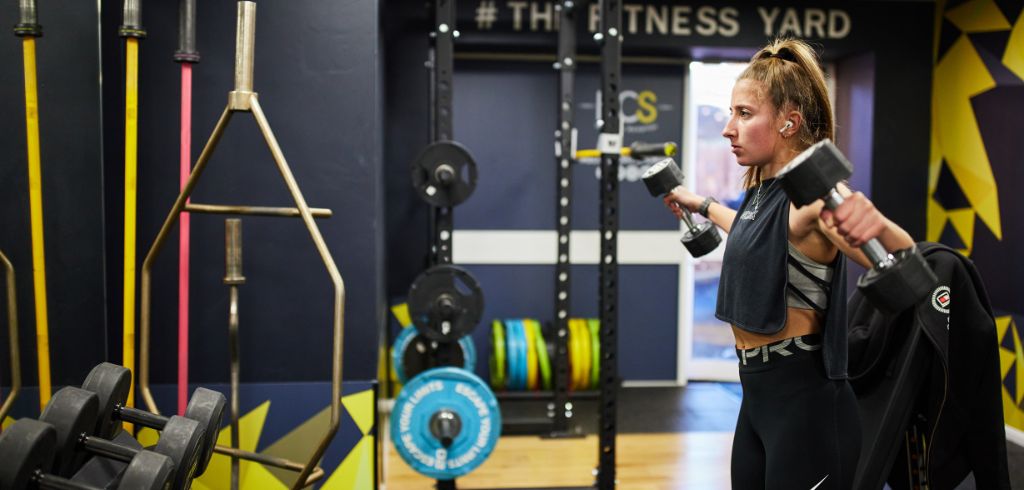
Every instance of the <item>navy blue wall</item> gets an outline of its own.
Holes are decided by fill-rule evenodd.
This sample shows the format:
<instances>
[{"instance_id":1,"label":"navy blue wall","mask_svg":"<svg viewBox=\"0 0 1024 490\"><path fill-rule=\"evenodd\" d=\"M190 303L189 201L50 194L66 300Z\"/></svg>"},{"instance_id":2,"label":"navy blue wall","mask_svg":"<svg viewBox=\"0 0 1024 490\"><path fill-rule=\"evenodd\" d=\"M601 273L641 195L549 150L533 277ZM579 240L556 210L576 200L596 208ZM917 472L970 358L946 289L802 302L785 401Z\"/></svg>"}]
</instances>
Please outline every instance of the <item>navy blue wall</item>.
<instances>
[{"instance_id":1,"label":"navy blue wall","mask_svg":"<svg viewBox=\"0 0 1024 490\"><path fill-rule=\"evenodd\" d=\"M334 216L318 224L347 285L344 375L351 380L375 378L377 333L384 318L383 278L382 109L378 6L375 2L348 1L259 2L257 18L255 90L309 205L334 209ZM124 129L124 41L117 36L122 2L107 0L98 9L96 2L40 2L39 17L45 36L37 41L51 356L54 386L79 384L91 367L104 360L121 362ZM321 381L329 379L333 305L331 283L300 219L245 218L243 227L246 285L241 286L242 378L246 382ZM149 36L141 42L140 71L138 269L178 192L178 166L180 67L171 59L177 43L177 2L145 2L142 19ZM17 270L22 366L27 387L37 384L36 369L21 43L8 29L17 22L16 2L0 7L0 23L7 35L0 44L0 58L7 68L0 75L0 143L5 150L0 167L0 247L12 260ZM224 285L223 216L193 215L191 375L196 384L228 381L227 289ZM250 114L236 114L194 195L197 202L289 206L294 205ZM198 2L198 45L203 61L194 67L193 161L199 154L232 89L236 2ZM153 269L153 383L175 382L177 337L177 228ZM6 310L0 340L0 386L7 386Z\"/></svg>"}]
</instances>

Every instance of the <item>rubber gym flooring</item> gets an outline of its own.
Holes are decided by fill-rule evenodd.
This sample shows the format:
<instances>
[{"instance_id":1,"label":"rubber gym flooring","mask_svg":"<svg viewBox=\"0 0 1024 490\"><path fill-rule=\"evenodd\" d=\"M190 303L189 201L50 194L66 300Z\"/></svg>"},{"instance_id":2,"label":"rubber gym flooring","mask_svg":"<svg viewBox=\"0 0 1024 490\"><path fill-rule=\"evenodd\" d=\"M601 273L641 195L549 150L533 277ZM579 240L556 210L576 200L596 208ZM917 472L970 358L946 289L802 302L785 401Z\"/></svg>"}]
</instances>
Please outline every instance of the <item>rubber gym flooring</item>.
<instances>
[{"instance_id":1,"label":"rubber gym flooring","mask_svg":"<svg viewBox=\"0 0 1024 490\"><path fill-rule=\"evenodd\" d=\"M617 448L619 488L627 490L670 489L716 490L729 488L729 466L731 442L741 395L738 383L691 383L688 387L625 388L620 391L619 417L619 434ZM490 458L473 473L459 480L459 488L542 488L548 486L586 486L593 482L591 472L596 465L597 443L595 436L552 440L529 436L503 436ZM386 488L392 490L432 488L431 481L415 473L401 460L388 440L383 465ZM1008 442L1012 488L1024 490L1024 448ZM582 401L577 411L583 433L592 434L596 431L595 401ZM537 408L517 402L502 413L504 417L535 416ZM977 487L968 479L956 490L972 490Z\"/></svg>"}]
</instances>

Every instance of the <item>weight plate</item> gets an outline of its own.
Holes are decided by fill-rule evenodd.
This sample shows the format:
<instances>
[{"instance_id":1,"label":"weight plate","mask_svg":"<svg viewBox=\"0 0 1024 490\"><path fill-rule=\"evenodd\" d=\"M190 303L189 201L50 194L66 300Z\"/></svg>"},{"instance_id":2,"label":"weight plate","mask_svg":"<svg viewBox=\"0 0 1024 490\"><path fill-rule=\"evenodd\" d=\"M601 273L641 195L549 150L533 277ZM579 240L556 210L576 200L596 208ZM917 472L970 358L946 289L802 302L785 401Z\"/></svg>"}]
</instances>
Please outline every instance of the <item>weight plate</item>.
<instances>
[{"instance_id":1,"label":"weight plate","mask_svg":"<svg viewBox=\"0 0 1024 490\"><path fill-rule=\"evenodd\" d=\"M527 320L529 326L533 329L535 341L535 348L537 355L537 361L540 378L540 389L547 390L552 389L551 368L547 344L544 338L540 321L534 320Z\"/></svg>"},{"instance_id":2,"label":"weight plate","mask_svg":"<svg viewBox=\"0 0 1024 490\"><path fill-rule=\"evenodd\" d=\"M162 432L158 441L153 450L158 453L168 456L172 461L176 469L171 488L177 490L184 490L190 488L193 479L196 475L203 445L204 432L198 421L178 416L171 416Z\"/></svg>"},{"instance_id":3,"label":"weight plate","mask_svg":"<svg viewBox=\"0 0 1024 490\"><path fill-rule=\"evenodd\" d=\"M858 279L858 288L879 310L890 313L896 313L913 306L929 296L938 282L938 278L915 246L894 252L895 261L890 266L880 270L877 266L870 269Z\"/></svg>"},{"instance_id":4,"label":"weight plate","mask_svg":"<svg viewBox=\"0 0 1024 490\"><path fill-rule=\"evenodd\" d=\"M198 466L196 472L197 477L203 474L208 466L212 456L220 430L224 411L226 404L226 397L219 392L200 387L194 391L184 413L185 417L196 421L203 430L204 436Z\"/></svg>"},{"instance_id":5,"label":"weight plate","mask_svg":"<svg viewBox=\"0 0 1024 490\"><path fill-rule=\"evenodd\" d=\"M97 395L87 390L68 386L55 393L41 414L39 420L53 426L56 432L56 441L54 463L46 472L63 477L70 477L84 464L89 454L79 448L78 443L83 433L89 436L96 427L99 403Z\"/></svg>"},{"instance_id":6,"label":"weight plate","mask_svg":"<svg viewBox=\"0 0 1024 490\"><path fill-rule=\"evenodd\" d=\"M695 225L695 230L686 230L681 240L683 244L694 258L698 258L706 255L718 247L721 242L721 237L716 226L709 221L706 221Z\"/></svg>"},{"instance_id":7,"label":"weight plate","mask_svg":"<svg viewBox=\"0 0 1024 490\"><path fill-rule=\"evenodd\" d=\"M811 146L788 163L777 175L778 181L794 205L798 208L816 201L824 197L840 182L852 176L852 165L830 140L826 139Z\"/></svg>"},{"instance_id":8,"label":"weight plate","mask_svg":"<svg viewBox=\"0 0 1024 490\"><path fill-rule=\"evenodd\" d=\"M115 408L126 403L132 383L131 372L125 367L105 362L98 365L90 372L81 387L96 394L98 401L98 412L97 427L89 434L108 440L112 439L122 427L121 421L114 417Z\"/></svg>"},{"instance_id":9,"label":"weight plate","mask_svg":"<svg viewBox=\"0 0 1024 490\"><path fill-rule=\"evenodd\" d=\"M466 200L475 189L477 178L477 171L475 163L469 151L462 145L453 141L439 141L429 145L418 155L411 168L412 183L418 195L433 207L449 207L457 205Z\"/></svg>"},{"instance_id":10,"label":"weight plate","mask_svg":"<svg viewBox=\"0 0 1024 490\"><path fill-rule=\"evenodd\" d=\"M538 390L539 375L538 371L536 345L536 336L530 324L530 320L522 319L520 321L524 329L524 334L526 341L527 367L527 389L533 391Z\"/></svg>"},{"instance_id":11,"label":"weight plate","mask_svg":"<svg viewBox=\"0 0 1024 490\"><path fill-rule=\"evenodd\" d=\"M582 370L581 368L582 389L587 390L592 388L591 381L591 369L592 359L591 334L588 327L586 319L581 319L578 321L581 338L580 340L581 344Z\"/></svg>"},{"instance_id":12,"label":"weight plate","mask_svg":"<svg viewBox=\"0 0 1024 490\"><path fill-rule=\"evenodd\" d=\"M597 319L587 319L587 325L591 334L591 351L592 355L591 370L591 387L596 389L599 385L600 375L601 350L600 337L600 321Z\"/></svg>"},{"instance_id":13,"label":"weight plate","mask_svg":"<svg viewBox=\"0 0 1024 490\"><path fill-rule=\"evenodd\" d=\"M500 320L496 319L492 321L492 334L491 379L492 386L497 390L504 390L506 387L506 355L505 328L503 324Z\"/></svg>"},{"instance_id":14,"label":"weight plate","mask_svg":"<svg viewBox=\"0 0 1024 490\"><path fill-rule=\"evenodd\" d=\"M49 424L35 420L24 418L16 421L0 434L0 470L0 489L28 489L36 470L47 472L53 465L55 455L56 439L56 430Z\"/></svg>"},{"instance_id":15,"label":"weight plate","mask_svg":"<svg viewBox=\"0 0 1024 490\"><path fill-rule=\"evenodd\" d=\"M411 379L396 399L390 422L392 441L403 460L416 471L432 479L450 480L466 475L485 461L492 451L499 438L502 424L497 400L484 381L468 371L450 367L429 370ZM446 448L432 430L432 422L440 411L456 414L461 428Z\"/></svg>"},{"instance_id":16,"label":"weight plate","mask_svg":"<svg viewBox=\"0 0 1024 490\"><path fill-rule=\"evenodd\" d=\"M466 335L479 324L484 307L484 300L482 291L477 281L468 271L453 265L439 265L431 268L420 274L411 286L409 294L409 311L412 321L418 330L431 340L452 342Z\"/></svg>"},{"instance_id":17,"label":"weight plate","mask_svg":"<svg viewBox=\"0 0 1024 490\"><path fill-rule=\"evenodd\" d=\"M521 390L527 390L528 370L527 362L528 360L525 331L522 321L518 319L510 320L514 327L516 365L516 389Z\"/></svg>"},{"instance_id":18,"label":"weight plate","mask_svg":"<svg viewBox=\"0 0 1024 490\"><path fill-rule=\"evenodd\" d=\"M683 174L681 170L672 158L666 158L654 164L645 171L642 176L643 181L650 194L655 197L662 196L669 193L676 187L683 184L684 180Z\"/></svg>"},{"instance_id":19,"label":"weight plate","mask_svg":"<svg viewBox=\"0 0 1024 490\"><path fill-rule=\"evenodd\" d=\"M506 319L504 322L506 329L506 339L508 355L508 390L519 390L519 374L520 370L519 363L518 332L516 320L511 319Z\"/></svg>"},{"instance_id":20,"label":"weight plate","mask_svg":"<svg viewBox=\"0 0 1024 490\"><path fill-rule=\"evenodd\" d=\"M392 355L392 360L397 378L402 383L424 371L437 367L443 367L438 364L437 354L443 352L451 362L451 366L460 367L471 371L475 369L476 357L475 347L470 337L462 337L456 342L437 342L426 338L414 328L404 328L396 339Z\"/></svg>"},{"instance_id":21,"label":"weight plate","mask_svg":"<svg viewBox=\"0 0 1024 490\"><path fill-rule=\"evenodd\" d=\"M133 458L121 476L121 480L117 488L127 490L165 490L172 480L174 472L174 465L169 457L151 451L143 450Z\"/></svg>"}]
</instances>

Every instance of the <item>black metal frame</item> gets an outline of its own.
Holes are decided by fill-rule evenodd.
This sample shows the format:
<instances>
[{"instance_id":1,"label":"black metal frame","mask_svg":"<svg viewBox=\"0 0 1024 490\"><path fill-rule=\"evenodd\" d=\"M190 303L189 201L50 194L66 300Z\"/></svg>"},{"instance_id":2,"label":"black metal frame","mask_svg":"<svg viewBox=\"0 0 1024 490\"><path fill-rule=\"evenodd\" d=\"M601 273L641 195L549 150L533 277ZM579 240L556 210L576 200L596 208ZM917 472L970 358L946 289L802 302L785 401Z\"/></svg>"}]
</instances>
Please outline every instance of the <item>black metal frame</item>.
<instances>
[{"instance_id":1,"label":"black metal frame","mask_svg":"<svg viewBox=\"0 0 1024 490\"><path fill-rule=\"evenodd\" d=\"M599 270L599 303L601 354L599 385L601 389L597 489L613 489L616 484L616 425L618 378L617 357L618 289L617 236L619 230L618 209L618 175L622 135L619 96L621 73L621 3L617 0L600 0L600 33L596 38L603 42L601 49L601 72L602 124L598 147L601 151L600 228L601 250Z\"/></svg>"},{"instance_id":2,"label":"black metal frame","mask_svg":"<svg viewBox=\"0 0 1024 490\"><path fill-rule=\"evenodd\" d=\"M558 248L555 272L555 339L556 345L554 391L541 393L498 395L501 400L543 400L550 396L554 403L549 405L549 437L570 436L568 422L573 413L571 399L599 399L599 438L596 489L613 489L616 485L616 424L618 381L617 354L618 288L617 236L619 231L618 210L618 170L622 139L619 96L621 72L621 3L616 0L600 0L601 29L594 39L601 44L601 129L598 146L601 151L599 294L601 353L599 391L569 394L568 337L570 278L569 256L571 221L572 164L575 152L573 121L575 71L577 63L576 42L576 14L581 7L571 0L564 0L556 6L560 13L558 57L555 67L559 72L559 123L555 133L556 145L557 186L556 197ZM431 142L450 140L452 133L452 80L454 49L455 0L436 0L428 65L431 71ZM452 208L434 208L431 225L433 241L432 264L451 263ZM457 488L454 480L438 480L435 487L440 490L453 490Z\"/></svg>"},{"instance_id":3,"label":"black metal frame","mask_svg":"<svg viewBox=\"0 0 1024 490\"><path fill-rule=\"evenodd\" d=\"M435 0L434 21L431 32L430 62L431 106L430 142L447 141L452 140L452 84L454 64L455 11L455 0ZM432 250L431 255L431 265L448 264L452 263L452 238L453 226L452 207L433 207L431 221Z\"/></svg>"}]
</instances>

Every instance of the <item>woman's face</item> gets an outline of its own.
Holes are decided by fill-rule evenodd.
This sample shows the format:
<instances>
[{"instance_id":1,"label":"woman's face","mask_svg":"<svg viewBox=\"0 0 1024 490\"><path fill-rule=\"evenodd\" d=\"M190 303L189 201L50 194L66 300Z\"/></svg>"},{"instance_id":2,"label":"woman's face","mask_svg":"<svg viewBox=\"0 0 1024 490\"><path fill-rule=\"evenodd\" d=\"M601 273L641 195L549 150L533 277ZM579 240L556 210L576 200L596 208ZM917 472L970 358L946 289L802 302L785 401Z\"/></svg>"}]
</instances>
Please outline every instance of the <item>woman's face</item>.
<instances>
[{"instance_id":1,"label":"woman's face","mask_svg":"<svg viewBox=\"0 0 1024 490\"><path fill-rule=\"evenodd\" d=\"M730 117L721 135L730 140L732 152L736 157L739 164L745 166L760 166L774 161L778 152L783 146L779 130L782 126L776 110L770 102L761 96L763 83L755 80L743 79L736 83L732 92Z\"/></svg>"}]
</instances>

